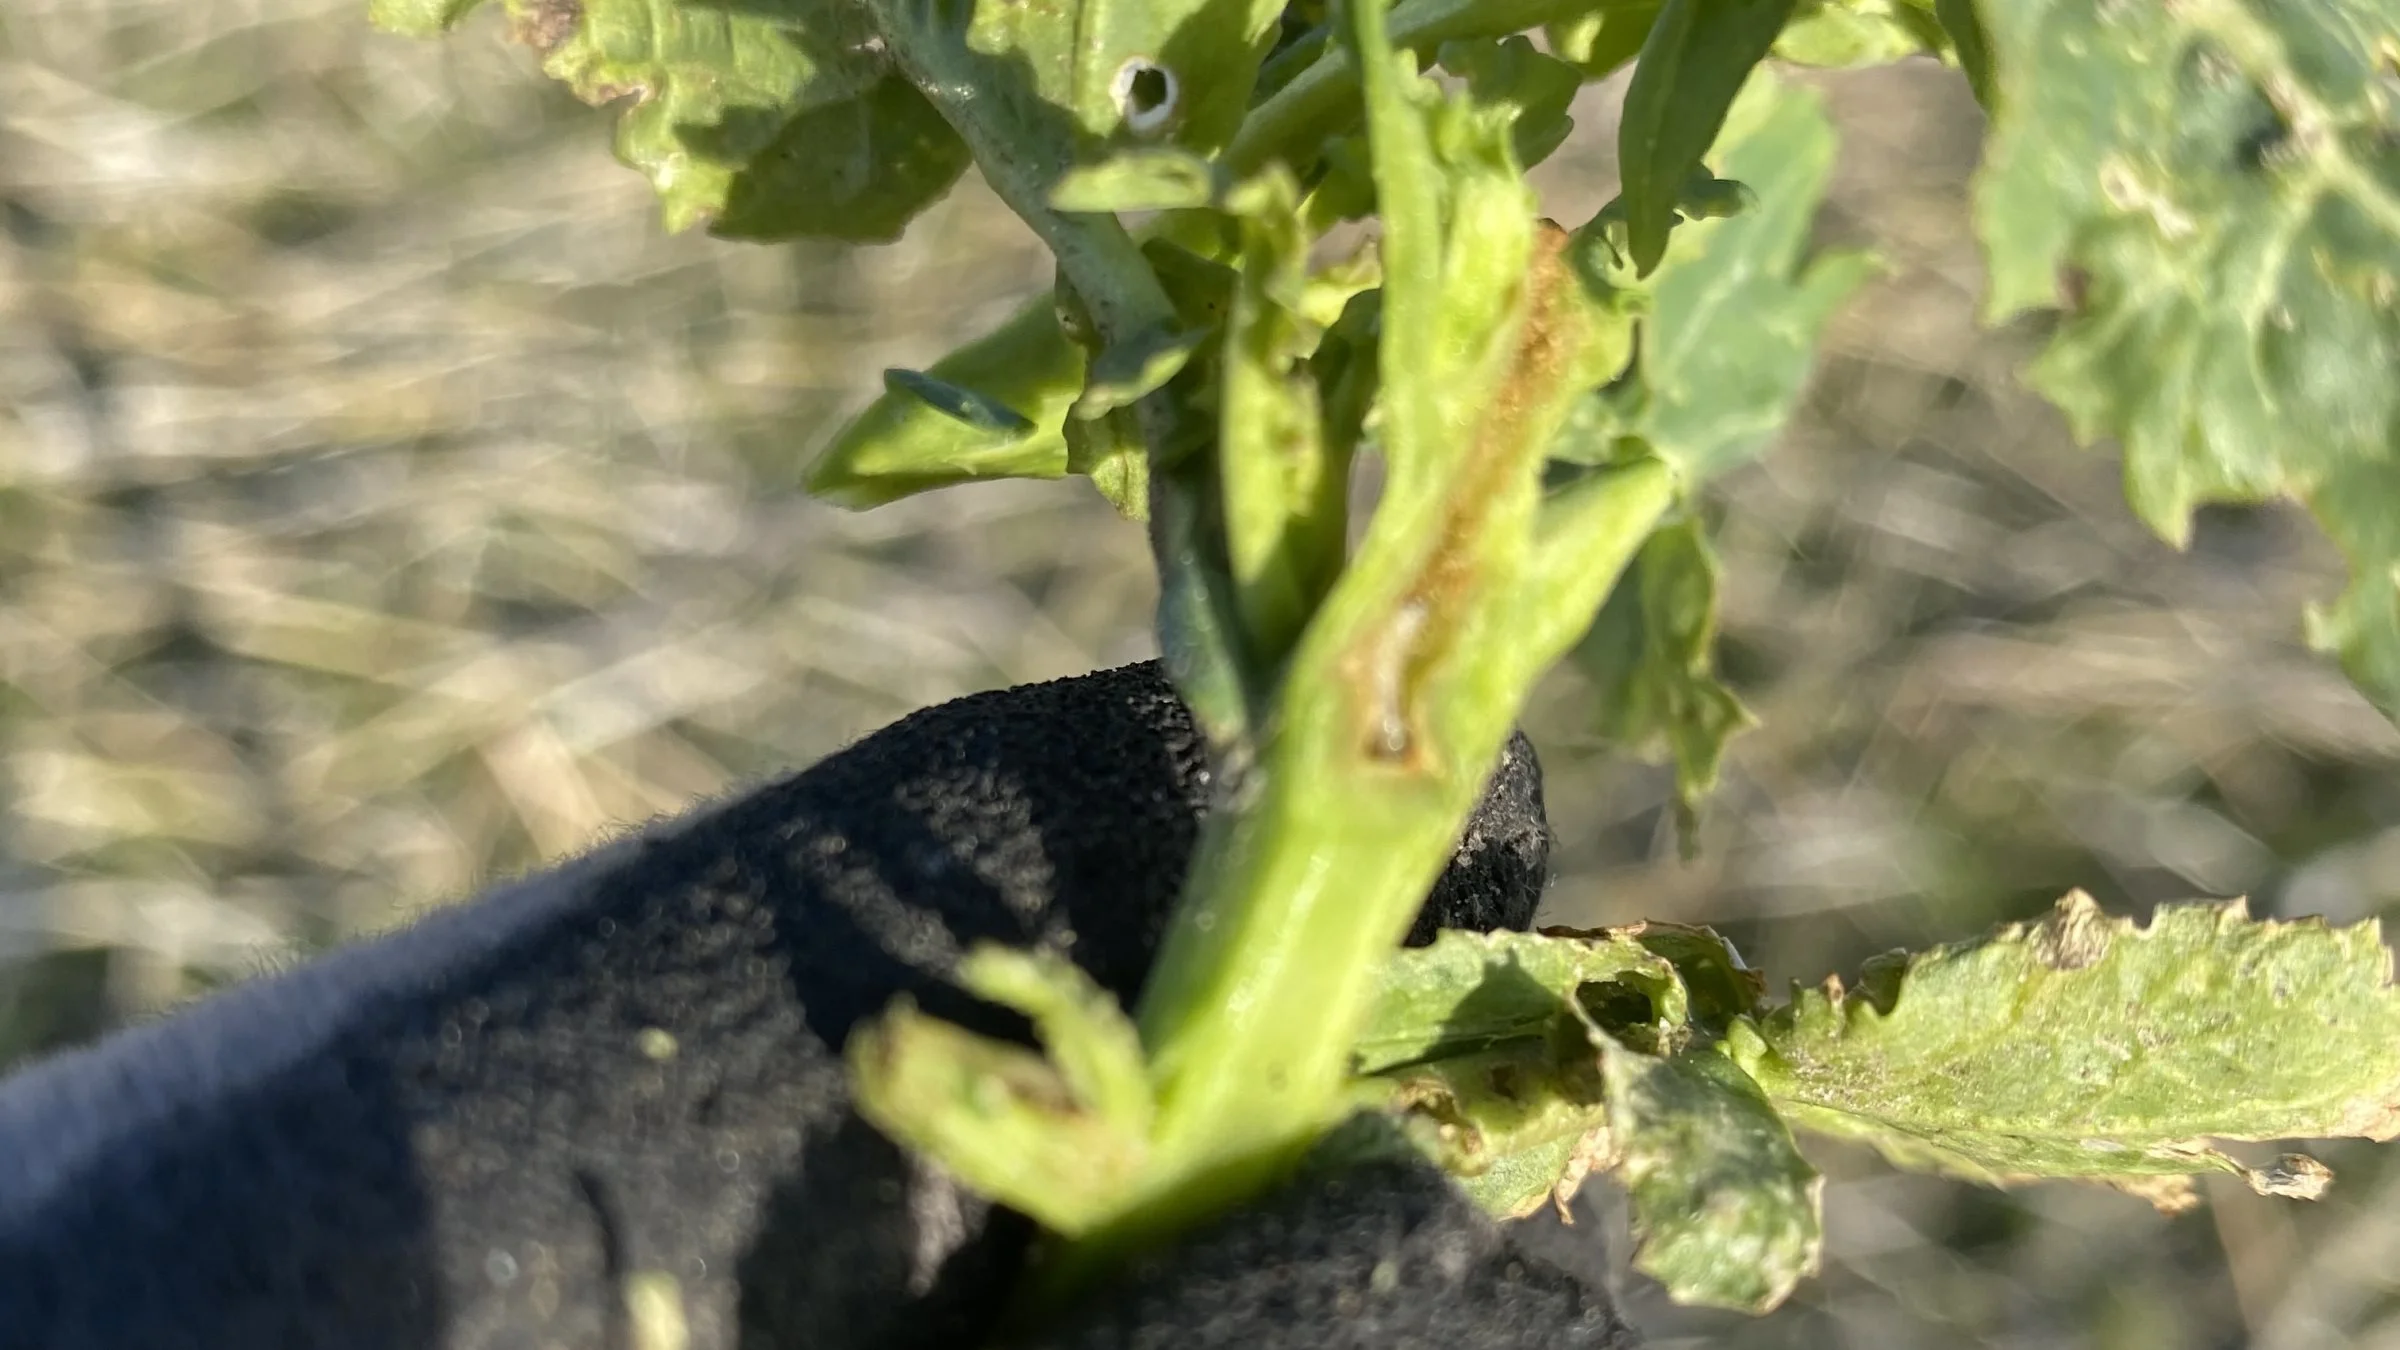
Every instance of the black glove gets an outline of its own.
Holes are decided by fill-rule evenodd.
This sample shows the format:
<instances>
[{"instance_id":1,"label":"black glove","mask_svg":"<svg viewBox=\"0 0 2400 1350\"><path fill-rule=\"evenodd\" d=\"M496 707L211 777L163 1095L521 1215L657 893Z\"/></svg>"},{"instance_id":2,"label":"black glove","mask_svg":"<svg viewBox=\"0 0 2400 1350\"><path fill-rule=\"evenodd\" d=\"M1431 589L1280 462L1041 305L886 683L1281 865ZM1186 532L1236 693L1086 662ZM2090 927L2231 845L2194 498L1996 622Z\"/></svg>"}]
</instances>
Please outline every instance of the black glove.
<instances>
[{"instance_id":1,"label":"black glove","mask_svg":"<svg viewBox=\"0 0 2400 1350\"><path fill-rule=\"evenodd\" d=\"M944 975L974 940L1060 946L1130 1005L1185 872L1208 782L1198 733L1154 665L963 699L909 718L801 774L660 826L371 942L31 1068L0 1084L0 1346L48 1349L630 1347L629 1277L672 1277L693 1349L896 1350L976 1344L990 1329L1024 1258L1031 1230L895 1148L851 1109L840 1053L850 1029L905 991L934 1013L992 1034L1024 1036L1021 1021L960 994ZM1298 1187L1200 1237L1093 1301L1056 1329L1058 1345L1580 1345L1618 1334L1600 1294L1516 1253L1431 1170L1389 1167ZM1531 748L1515 740L1413 936L1442 927L1525 926L1537 902L1549 843Z\"/></svg>"}]
</instances>

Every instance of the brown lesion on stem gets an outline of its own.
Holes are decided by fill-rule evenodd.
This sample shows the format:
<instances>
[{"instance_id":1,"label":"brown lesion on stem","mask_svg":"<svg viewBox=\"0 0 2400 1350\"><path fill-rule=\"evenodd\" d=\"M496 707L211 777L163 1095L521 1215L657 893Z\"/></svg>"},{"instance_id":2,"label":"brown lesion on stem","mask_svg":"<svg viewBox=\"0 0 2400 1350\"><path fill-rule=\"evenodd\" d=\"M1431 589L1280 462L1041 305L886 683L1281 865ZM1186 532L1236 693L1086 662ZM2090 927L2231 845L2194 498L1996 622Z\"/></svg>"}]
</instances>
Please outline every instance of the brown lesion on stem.
<instances>
[{"instance_id":1,"label":"brown lesion on stem","mask_svg":"<svg viewBox=\"0 0 2400 1350\"><path fill-rule=\"evenodd\" d=\"M1524 278L1530 293L1514 359L1473 432L1473 447L1458 462L1445 493L1445 513L1432 552L1391 613L1354 645L1343 665L1350 689L1364 696L1359 741L1367 757L1413 774L1436 775L1460 769L1444 761L1423 723L1420 694L1426 675L1449 655L1482 577L1491 512L1520 476L1537 470L1545 447L1531 434L1561 397L1561 385L1576 378L1592 334L1590 315L1578 302L1581 286L1566 257L1569 233L1547 219L1538 221Z\"/></svg>"}]
</instances>

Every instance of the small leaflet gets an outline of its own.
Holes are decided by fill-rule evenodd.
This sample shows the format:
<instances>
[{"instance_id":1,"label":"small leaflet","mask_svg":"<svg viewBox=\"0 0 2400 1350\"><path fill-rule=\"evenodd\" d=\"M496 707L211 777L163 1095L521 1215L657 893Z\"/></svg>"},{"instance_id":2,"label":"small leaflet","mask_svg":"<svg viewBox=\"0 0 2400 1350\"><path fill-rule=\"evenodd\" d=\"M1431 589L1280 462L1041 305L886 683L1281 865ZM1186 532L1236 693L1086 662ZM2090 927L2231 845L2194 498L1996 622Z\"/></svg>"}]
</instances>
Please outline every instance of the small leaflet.
<instances>
[{"instance_id":1,"label":"small leaflet","mask_svg":"<svg viewBox=\"0 0 2400 1350\"><path fill-rule=\"evenodd\" d=\"M1794 0L1666 0L1642 47L1626 96L1619 134L1619 154L1630 251L1637 272L1646 277L1664 257L1668 233L1676 217L1676 195L1713 144L1739 91L1783 30L1794 9Z\"/></svg>"},{"instance_id":2,"label":"small leaflet","mask_svg":"<svg viewBox=\"0 0 2400 1350\"><path fill-rule=\"evenodd\" d=\"M976 1190L1033 1216L1053 1231L1074 1235L1113 1213L1144 1164L1153 1100L1137 1032L1123 1010L1065 957L984 944L974 949L960 967L961 984L981 996L1031 1017L1048 1055L972 1033L921 1012L904 996L877 1018L854 1030L845 1051L860 1112L891 1137L933 1157Z\"/></svg>"},{"instance_id":3,"label":"small leaflet","mask_svg":"<svg viewBox=\"0 0 2400 1350\"><path fill-rule=\"evenodd\" d=\"M1725 748L1732 737L1755 724L1755 718L1714 672L1714 650L1717 627L1718 571L1700 522L1688 518L1658 531L1646 543L1573 654L1593 686L1595 719L1603 736L1640 752L1663 743L1676 769L1678 822L1687 850L1693 845L1698 804L1716 785Z\"/></svg>"}]
</instances>

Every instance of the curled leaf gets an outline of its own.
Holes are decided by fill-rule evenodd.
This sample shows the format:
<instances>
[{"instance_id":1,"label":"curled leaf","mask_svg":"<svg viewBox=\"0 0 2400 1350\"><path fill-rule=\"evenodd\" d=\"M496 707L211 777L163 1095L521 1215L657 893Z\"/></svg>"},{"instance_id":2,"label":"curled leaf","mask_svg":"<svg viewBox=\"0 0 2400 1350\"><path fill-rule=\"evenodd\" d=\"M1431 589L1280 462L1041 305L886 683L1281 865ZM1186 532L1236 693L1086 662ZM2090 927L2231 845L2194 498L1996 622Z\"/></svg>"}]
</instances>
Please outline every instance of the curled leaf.
<instances>
[{"instance_id":1,"label":"curled leaf","mask_svg":"<svg viewBox=\"0 0 2400 1350\"><path fill-rule=\"evenodd\" d=\"M1618 941L1631 940L1668 961L1686 990L1692 1022L1716 1035L1732 1019L1764 1012L1765 976L1747 964L1731 941L1709 927L1644 920L1630 925L1593 930L1552 927L1538 930L1543 937Z\"/></svg>"},{"instance_id":2,"label":"curled leaf","mask_svg":"<svg viewBox=\"0 0 2400 1350\"><path fill-rule=\"evenodd\" d=\"M1113 1212L1145 1161L1151 1100L1137 1033L1123 1011L1079 969L1061 957L987 946L977 948L961 966L961 979L973 992L1029 1014L1050 1055L972 1033L921 1012L905 997L851 1034L845 1053L860 1112L891 1137L934 1158L975 1189L1033 1216L1054 1232L1081 1233Z\"/></svg>"},{"instance_id":3,"label":"curled leaf","mask_svg":"<svg viewBox=\"0 0 2400 1350\"><path fill-rule=\"evenodd\" d=\"M1764 1313L1779 1305L1821 1261L1821 1176L1802 1158L1781 1115L1740 1067L1712 1050L1695 1050L1666 1059L1644 1055L1603 1040L1600 1051L1609 1109L1610 1167L1627 1188L1632 1208L1636 1267L1659 1281L1678 1302Z\"/></svg>"}]
</instances>

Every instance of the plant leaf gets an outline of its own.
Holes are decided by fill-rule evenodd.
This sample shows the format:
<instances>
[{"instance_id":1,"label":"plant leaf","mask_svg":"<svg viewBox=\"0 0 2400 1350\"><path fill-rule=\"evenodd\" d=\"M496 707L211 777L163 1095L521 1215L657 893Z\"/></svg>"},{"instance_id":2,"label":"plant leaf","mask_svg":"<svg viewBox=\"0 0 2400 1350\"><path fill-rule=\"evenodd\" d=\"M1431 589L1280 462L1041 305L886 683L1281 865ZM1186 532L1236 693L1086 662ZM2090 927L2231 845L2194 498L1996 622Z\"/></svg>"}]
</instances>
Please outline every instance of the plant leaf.
<instances>
[{"instance_id":1,"label":"plant leaf","mask_svg":"<svg viewBox=\"0 0 2400 1350\"><path fill-rule=\"evenodd\" d=\"M484 0L369 0L369 20L375 27L397 34L414 37L435 37L453 28L481 4Z\"/></svg>"},{"instance_id":2,"label":"plant leaf","mask_svg":"<svg viewBox=\"0 0 2400 1350\"><path fill-rule=\"evenodd\" d=\"M1687 995L1692 1023L1716 1035L1735 1017L1756 1016L1764 1011L1765 981L1759 972L1748 966L1730 940L1708 927L1644 920L1633 924L1595 930L1549 927L1538 930L1543 937L1630 940L1670 962ZM1603 1029L1623 1037L1603 1021Z\"/></svg>"},{"instance_id":3,"label":"plant leaf","mask_svg":"<svg viewBox=\"0 0 2400 1350\"><path fill-rule=\"evenodd\" d=\"M1301 217L1298 185L1280 164L1240 186L1231 200L1241 240L1241 264L1224 346L1219 391L1218 479L1223 509L1223 530L1234 603L1249 636L1253 659L1263 667L1278 666L1341 569L1346 541L1349 446L1329 446L1323 434L1318 388L1307 366L1323 330L1297 312L1307 290L1309 240Z\"/></svg>"},{"instance_id":4,"label":"plant leaf","mask_svg":"<svg viewBox=\"0 0 2400 1350\"><path fill-rule=\"evenodd\" d=\"M1549 24L1545 30L1551 50L1560 58L1578 66L1588 81L1605 78L1636 58L1657 18L1664 0L1635 0L1631 3L1603 4Z\"/></svg>"},{"instance_id":5,"label":"plant leaf","mask_svg":"<svg viewBox=\"0 0 2400 1350\"><path fill-rule=\"evenodd\" d=\"M1994 105L1995 87L1989 36L1977 12L1976 0L1935 0L1935 13L1945 32L1953 54L1978 102L1988 113Z\"/></svg>"},{"instance_id":6,"label":"plant leaf","mask_svg":"<svg viewBox=\"0 0 2400 1350\"><path fill-rule=\"evenodd\" d=\"M1020 949L987 942L974 947L960 964L959 983L971 992L1030 1017L1049 1057L1076 1101L1113 1129L1137 1139L1147 1132L1154 1108L1137 1030L1115 999L1076 964L1053 951Z\"/></svg>"},{"instance_id":7,"label":"plant leaf","mask_svg":"<svg viewBox=\"0 0 2400 1350\"><path fill-rule=\"evenodd\" d=\"M1084 391L1071 410L1072 417L1088 420L1132 406L1146 396L1164 387L1199 353L1213 334L1206 329L1188 329L1162 325L1141 331L1130 340L1104 348L1091 362Z\"/></svg>"},{"instance_id":8,"label":"plant leaf","mask_svg":"<svg viewBox=\"0 0 2400 1350\"><path fill-rule=\"evenodd\" d=\"M516 29L540 52L544 70L594 105L632 99L618 126L618 157L651 178L671 231L705 223L728 235L754 239L813 235L858 240L888 239L954 182L969 161L965 147L920 94L892 72L862 13L832 0L753 0L740 10L657 0L508 0Z\"/></svg>"},{"instance_id":9,"label":"plant leaf","mask_svg":"<svg viewBox=\"0 0 2400 1350\"><path fill-rule=\"evenodd\" d=\"M944 411L915 390L890 388L843 429L806 473L807 491L844 507L862 510L926 490L990 478L1057 478L1069 470L1063 426L1085 378L1085 354L1062 333L1047 296L1019 310L997 330L946 355L925 373L945 386L972 393L1030 426L1013 433L1002 418L981 424Z\"/></svg>"},{"instance_id":10,"label":"plant leaf","mask_svg":"<svg viewBox=\"0 0 2400 1350\"><path fill-rule=\"evenodd\" d=\"M1677 227L1677 245L1651 279L1651 310L1641 323L1636 361L1622 378L1584 398L1551 451L1556 458L1610 463L1635 446L1669 462L1689 488L1747 462L1766 448L1788 418L1814 362L1818 335L1829 316L1875 269L1863 254L1834 254L1799 263L1832 168L1836 137L1818 96L1760 72L1733 105L1715 156L1717 172L1750 186L1754 204L1727 219L1691 220ZM1718 572L1698 522L1686 521L1653 537L1577 646L1575 658L1595 684L1606 736L1635 748L1665 743L1677 767L1678 807L1688 848L1697 801L1714 786L1725 743L1753 720L1713 673Z\"/></svg>"},{"instance_id":11,"label":"plant leaf","mask_svg":"<svg viewBox=\"0 0 2400 1350\"><path fill-rule=\"evenodd\" d=\"M1943 53L1947 45L1945 32L1928 5L1912 0L1803 0L1772 49L1776 58L1807 66L1844 69L1893 63L1926 52Z\"/></svg>"},{"instance_id":12,"label":"plant leaf","mask_svg":"<svg viewBox=\"0 0 2400 1350\"><path fill-rule=\"evenodd\" d=\"M1121 407L1095 417L1069 416L1064 427L1068 472L1085 477L1127 520L1147 520L1149 468L1147 449L1132 409Z\"/></svg>"},{"instance_id":13,"label":"plant leaf","mask_svg":"<svg viewBox=\"0 0 2400 1350\"><path fill-rule=\"evenodd\" d=\"M1223 189L1213 164L1181 149L1163 147L1128 150L1097 163L1068 171L1053 188L1049 203L1057 210L1073 212L1126 212L1200 208L1212 205Z\"/></svg>"},{"instance_id":14,"label":"plant leaf","mask_svg":"<svg viewBox=\"0 0 2400 1350\"><path fill-rule=\"evenodd\" d=\"M1676 214L1676 197L1717 137L1728 112L1754 67L1765 57L1793 11L1793 0L1667 0L1648 33L1626 94L1619 134L1620 171L1630 254L1638 272L1646 276L1659 264Z\"/></svg>"},{"instance_id":15,"label":"plant leaf","mask_svg":"<svg viewBox=\"0 0 2400 1350\"><path fill-rule=\"evenodd\" d=\"M1057 1233L1081 1233L1112 1212L1144 1164L1152 1099L1137 1032L1112 998L1065 958L983 944L971 952L960 968L960 980L970 991L1031 1016L1049 1055L975 1034L918 1011L906 997L852 1033L845 1051L860 1112L894 1139L932 1156L980 1192L1021 1210Z\"/></svg>"},{"instance_id":16,"label":"plant leaf","mask_svg":"<svg viewBox=\"0 0 2400 1350\"><path fill-rule=\"evenodd\" d=\"M2390 54L2400 47L2400 10L2369 0L2255 7L2222 0L2190 5L2097 6L2030 0L1982 7L1998 82L1991 136L1976 191L1976 221L1990 262L1989 316L2059 305L2067 312L2030 376L2087 440L2112 435L2123 443L2128 501L2153 528L2177 543L2188 538L2190 512L2201 503L2295 497L2307 503L2350 556L2353 586L2313 627L2387 714L2400 716L2400 614L2392 579L2400 560L2390 489L2400 469L2400 110Z\"/></svg>"},{"instance_id":17,"label":"plant leaf","mask_svg":"<svg viewBox=\"0 0 2400 1350\"><path fill-rule=\"evenodd\" d=\"M2269 1168L2246 1168L2207 1140L2400 1136L2400 991L2392 986L2392 958L2372 921L2336 930L2318 920L2252 921L2241 902L2160 907L2148 927L2106 916L2078 891L2038 922L2006 925L1984 938L1872 962L1855 992L1833 979L1755 1024L1737 1023L1726 1045L1791 1121L1809 1128L1870 1142L1896 1164L1998 1183L2043 1178L2084 1179L2132 1189L2166 1208L2190 1204L2189 1174L2235 1172L2264 1193L2310 1195L2324 1187L2324 1168L2296 1157Z\"/></svg>"},{"instance_id":18,"label":"plant leaf","mask_svg":"<svg viewBox=\"0 0 2400 1350\"><path fill-rule=\"evenodd\" d=\"M1387 1108L1397 1113L1402 1135L1453 1177L1470 1196L1497 1218L1522 1218L1549 1202L1568 1202L1593 1164L1608 1157L1607 1113L1597 1060L1580 1030L1554 1044L1519 1042L1494 1051L1429 1061L1392 1075Z\"/></svg>"},{"instance_id":19,"label":"plant leaf","mask_svg":"<svg viewBox=\"0 0 2400 1350\"><path fill-rule=\"evenodd\" d=\"M1678 812L1687 848L1699 799L1714 788L1726 742L1756 721L1735 695L1715 677L1713 656L1717 619L1717 571L1714 556L1698 521L1688 519L1657 531L1645 545L1575 651L1576 662L1593 684L1600 732L1637 752L1663 742L1676 766Z\"/></svg>"},{"instance_id":20,"label":"plant leaf","mask_svg":"<svg viewBox=\"0 0 2400 1350\"><path fill-rule=\"evenodd\" d=\"M1507 932L1482 933L1445 930L1427 947L1398 950L1382 966L1372 1014L1353 1054L1357 1073L1381 1073L1423 1061L1478 1052L1514 1042L1547 1038L1563 1021L1589 1015L1613 1035L1665 1046L1680 1034L1689 1013L1684 987L1673 965L1632 938L1614 930L1546 935ZM1625 1010L1622 1018L1606 1015L1609 1007Z\"/></svg>"},{"instance_id":21,"label":"plant leaf","mask_svg":"<svg viewBox=\"0 0 2400 1350\"><path fill-rule=\"evenodd\" d=\"M1585 78L1583 71L1571 63L1539 51L1527 37L1519 34L1495 40L1452 41L1439 47L1436 60L1446 70L1467 80L1470 95L1480 104L1516 110L1511 132L1513 153L1520 166L1530 167L1543 161L1565 141L1575 125L1568 111Z\"/></svg>"},{"instance_id":22,"label":"plant leaf","mask_svg":"<svg viewBox=\"0 0 2400 1350\"><path fill-rule=\"evenodd\" d=\"M1833 312L1878 268L1866 254L1827 253L1801 263L1831 172L1838 142L1819 95L1760 74L1734 103L1713 160L1716 173L1749 186L1754 204L1727 219L1690 221L1677 227L1676 247L1650 280L1651 301L1630 375L1586 398L1552 452L1555 457L1594 463L1615 460L1624 437L1638 438L1693 486L1748 461L1763 451L1785 423L1813 366L1819 333Z\"/></svg>"},{"instance_id":23,"label":"plant leaf","mask_svg":"<svg viewBox=\"0 0 2400 1350\"><path fill-rule=\"evenodd\" d=\"M898 239L911 219L945 193L971 160L966 147L930 102L898 76L888 76L857 97L804 110L791 117L769 143L746 158L731 177L709 231L718 237L761 241L813 237L877 243ZM705 156L724 146L733 160L743 138L721 127L678 131L684 146ZM675 206L669 189L670 225Z\"/></svg>"},{"instance_id":24,"label":"plant leaf","mask_svg":"<svg viewBox=\"0 0 2400 1350\"><path fill-rule=\"evenodd\" d=\"M920 79L973 91L972 105L960 103L961 114L1012 124L1011 154L1055 161L1052 176L1071 162L1095 162L1102 148L1170 144L1206 154L1220 148L1238 126L1282 8L1275 0L1069 0L1056 4L982 4L952 7L870 0L886 37L912 54Z\"/></svg>"},{"instance_id":25,"label":"plant leaf","mask_svg":"<svg viewBox=\"0 0 2400 1350\"><path fill-rule=\"evenodd\" d=\"M969 388L952 384L936 376L902 368L892 368L883 372L886 391L910 396L936 411L975 430L1019 439L1035 430L1035 424L1005 404Z\"/></svg>"},{"instance_id":26,"label":"plant leaf","mask_svg":"<svg viewBox=\"0 0 2400 1350\"><path fill-rule=\"evenodd\" d=\"M1661 1059L1599 1038L1608 1109L1608 1164L1625 1186L1632 1204L1636 1267L1659 1281L1678 1302L1763 1313L1777 1306L1820 1264L1822 1179L1799 1154L1788 1127L1756 1083L1726 1057L1706 1048Z\"/></svg>"},{"instance_id":27,"label":"plant leaf","mask_svg":"<svg viewBox=\"0 0 2400 1350\"><path fill-rule=\"evenodd\" d=\"M1571 1123L1589 1127L1581 1134L1566 1131L1495 1154L1480 1171L1465 1175L1453 1174L1454 1184L1488 1213L1503 1220L1523 1219L1539 1211L1545 1203L1556 1205L1563 1215L1590 1172L1605 1164L1608 1138L1602 1109L1592 1108L1574 1115Z\"/></svg>"}]
</instances>

